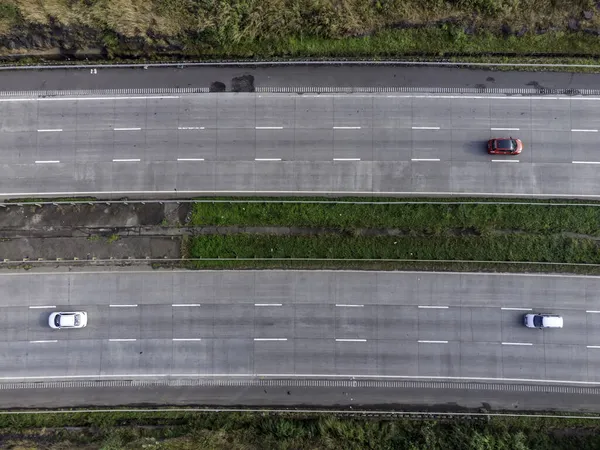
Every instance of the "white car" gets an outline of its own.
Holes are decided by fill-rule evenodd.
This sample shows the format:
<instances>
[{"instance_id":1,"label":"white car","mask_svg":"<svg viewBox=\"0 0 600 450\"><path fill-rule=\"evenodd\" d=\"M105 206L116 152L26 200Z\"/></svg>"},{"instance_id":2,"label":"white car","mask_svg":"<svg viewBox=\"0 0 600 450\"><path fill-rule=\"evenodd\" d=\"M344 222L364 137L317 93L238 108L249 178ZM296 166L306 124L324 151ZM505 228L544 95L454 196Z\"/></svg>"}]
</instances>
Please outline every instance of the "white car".
<instances>
[{"instance_id":1,"label":"white car","mask_svg":"<svg viewBox=\"0 0 600 450\"><path fill-rule=\"evenodd\" d=\"M529 328L563 328L563 319L561 316L552 314L525 314L524 317L524 325Z\"/></svg>"},{"instance_id":2,"label":"white car","mask_svg":"<svg viewBox=\"0 0 600 450\"><path fill-rule=\"evenodd\" d=\"M84 328L87 324L87 312L55 312L50 314L48 323L50 327L54 329L71 328Z\"/></svg>"}]
</instances>

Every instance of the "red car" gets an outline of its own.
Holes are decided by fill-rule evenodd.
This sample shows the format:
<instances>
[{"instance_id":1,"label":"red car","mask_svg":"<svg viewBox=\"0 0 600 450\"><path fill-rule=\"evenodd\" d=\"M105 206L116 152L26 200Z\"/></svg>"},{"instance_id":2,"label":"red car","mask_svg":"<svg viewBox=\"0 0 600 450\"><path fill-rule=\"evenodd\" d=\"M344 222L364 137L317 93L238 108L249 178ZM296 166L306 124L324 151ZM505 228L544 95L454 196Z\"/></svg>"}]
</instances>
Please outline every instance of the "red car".
<instances>
[{"instance_id":1,"label":"red car","mask_svg":"<svg viewBox=\"0 0 600 450\"><path fill-rule=\"evenodd\" d=\"M516 155L522 153L523 145L521 140L510 137L508 138L493 138L488 141L488 153L491 154Z\"/></svg>"}]
</instances>

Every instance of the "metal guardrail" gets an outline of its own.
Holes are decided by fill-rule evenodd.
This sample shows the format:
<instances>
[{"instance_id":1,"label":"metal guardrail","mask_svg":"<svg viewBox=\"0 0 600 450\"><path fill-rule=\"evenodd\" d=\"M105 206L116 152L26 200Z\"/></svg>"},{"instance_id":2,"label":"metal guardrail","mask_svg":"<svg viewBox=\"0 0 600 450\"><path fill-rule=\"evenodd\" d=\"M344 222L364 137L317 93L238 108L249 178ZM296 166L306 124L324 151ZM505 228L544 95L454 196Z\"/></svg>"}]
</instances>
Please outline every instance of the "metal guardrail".
<instances>
[{"instance_id":1,"label":"metal guardrail","mask_svg":"<svg viewBox=\"0 0 600 450\"><path fill-rule=\"evenodd\" d=\"M295 86L271 87L255 87L254 94L267 93L276 93L289 94L302 93L325 94L353 94L357 93L372 94L382 93L431 94L440 94L521 95L525 96L546 95L566 96L568 98L575 96L600 96L600 89L559 89L537 88L471 88L449 87L381 87L307 86ZM97 96L116 95L151 95L155 96L166 95L191 94L209 93L210 89L206 87L198 87L196 88L144 88L93 90L51 90L29 91L0 91L0 97L24 97L38 99L58 97ZM230 91L224 93L233 94Z\"/></svg>"},{"instance_id":2,"label":"metal guardrail","mask_svg":"<svg viewBox=\"0 0 600 450\"><path fill-rule=\"evenodd\" d=\"M149 257L141 258L132 257L126 258L119 258L99 259L95 257L69 259L65 258L47 259L40 258L36 259L24 258L20 260L14 260L6 259L0 260L0 266L13 265L20 265L36 263L43 264L76 264L99 265L106 264L169 263L208 262L276 262L282 263L305 262L317 262L324 263L328 262L369 263L416 263L433 264L437 263L444 264L485 264L534 266L538 265L554 267L560 266L600 268L600 264L594 263L581 263L530 261L496 261L474 260L433 260L411 259L390 259L386 258L378 259L314 258L202 258L153 258Z\"/></svg>"},{"instance_id":3,"label":"metal guardrail","mask_svg":"<svg viewBox=\"0 0 600 450\"><path fill-rule=\"evenodd\" d=\"M29 70L52 69L79 69L102 68L149 68L172 67L183 69L187 67L224 67L237 66L241 67L288 66L317 66L321 65L328 66L353 65L372 66L421 66L460 67L535 67L600 68L600 64L539 63L493 63L443 60L439 61L405 60L382 59L372 60L333 59L315 60L276 60L266 61L262 60L252 61L246 60L199 60L183 62L179 61L124 63L115 63L107 62L103 64L93 60L88 63L76 62L72 64L56 64L52 63L31 65L0 65L0 70Z\"/></svg>"},{"instance_id":4,"label":"metal guardrail","mask_svg":"<svg viewBox=\"0 0 600 450\"><path fill-rule=\"evenodd\" d=\"M415 200L381 201L345 200L341 199L331 200L299 200L267 199L234 199L228 200L214 199L186 199L138 200L92 200L38 201L30 202L8 201L0 204L0 209L12 206L22 207L27 206L34 206L38 207L66 205L74 206L79 205L104 205L108 206L115 205L125 205L166 204L172 203L181 204L200 204L204 203L219 204L339 204L362 205L418 205L422 204L435 205L512 205L569 207L573 206L584 207L600 207L600 203L581 203L575 202L569 203L547 202L509 201L470 200L466 201L437 201L433 200L419 201Z\"/></svg>"}]
</instances>

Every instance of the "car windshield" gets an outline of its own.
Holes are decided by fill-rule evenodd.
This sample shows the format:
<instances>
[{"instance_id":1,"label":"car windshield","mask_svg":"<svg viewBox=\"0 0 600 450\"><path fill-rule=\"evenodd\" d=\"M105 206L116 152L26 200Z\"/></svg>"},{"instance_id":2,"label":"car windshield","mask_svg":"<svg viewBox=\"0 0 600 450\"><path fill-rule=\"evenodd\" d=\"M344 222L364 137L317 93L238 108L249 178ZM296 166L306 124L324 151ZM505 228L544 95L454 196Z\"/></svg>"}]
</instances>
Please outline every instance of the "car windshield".
<instances>
[{"instance_id":1,"label":"car windshield","mask_svg":"<svg viewBox=\"0 0 600 450\"><path fill-rule=\"evenodd\" d=\"M542 327L543 323L543 317L541 316L536 316L538 315L534 316L533 323L535 327Z\"/></svg>"},{"instance_id":2,"label":"car windshield","mask_svg":"<svg viewBox=\"0 0 600 450\"><path fill-rule=\"evenodd\" d=\"M60 315L57 315L54 319L55 326L60 327L60 323L61 317Z\"/></svg>"},{"instance_id":3,"label":"car windshield","mask_svg":"<svg viewBox=\"0 0 600 450\"><path fill-rule=\"evenodd\" d=\"M81 317L80 314L75 314L74 317L74 322L75 326L79 326L81 321Z\"/></svg>"},{"instance_id":4,"label":"car windshield","mask_svg":"<svg viewBox=\"0 0 600 450\"><path fill-rule=\"evenodd\" d=\"M514 149L515 145L515 141L507 139L502 139L497 141L497 148L502 149Z\"/></svg>"}]
</instances>

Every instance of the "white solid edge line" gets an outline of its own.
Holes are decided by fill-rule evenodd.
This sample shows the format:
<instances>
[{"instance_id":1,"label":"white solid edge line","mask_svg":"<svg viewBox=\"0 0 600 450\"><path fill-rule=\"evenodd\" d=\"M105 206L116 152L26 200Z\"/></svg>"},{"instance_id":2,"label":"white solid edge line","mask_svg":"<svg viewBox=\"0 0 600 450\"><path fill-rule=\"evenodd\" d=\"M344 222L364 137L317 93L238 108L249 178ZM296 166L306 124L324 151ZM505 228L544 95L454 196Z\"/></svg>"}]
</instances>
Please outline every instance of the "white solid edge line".
<instances>
[{"instance_id":1,"label":"white solid edge line","mask_svg":"<svg viewBox=\"0 0 600 450\"><path fill-rule=\"evenodd\" d=\"M64 130L62 129L39 129L36 131L41 132L61 132Z\"/></svg>"},{"instance_id":2,"label":"white solid edge line","mask_svg":"<svg viewBox=\"0 0 600 450\"><path fill-rule=\"evenodd\" d=\"M600 161L572 161L572 164L600 164Z\"/></svg>"},{"instance_id":3,"label":"white solid edge line","mask_svg":"<svg viewBox=\"0 0 600 450\"><path fill-rule=\"evenodd\" d=\"M198 307L202 305L200 304L173 304L170 306L175 307Z\"/></svg>"},{"instance_id":4,"label":"white solid edge line","mask_svg":"<svg viewBox=\"0 0 600 450\"><path fill-rule=\"evenodd\" d=\"M136 127L128 128L124 127L126 128L114 128L114 131L138 131L142 129L138 127Z\"/></svg>"},{"instance_id":5,"label":"white solid edge line","mask_svg":"<svg viewBox=\"0 0 600 450\"><path fill-rule=\"evenodd\" d=\"M255 158L255 161L281 161L281 158Z\"/></svg>"},{"instance_id":6,"label":"white solid edge line","mask_svg":"<svg viewBox=\"0 0 600 450\"><path fill-rule=\"evenodd\" d=\"M521 129L517 128L490 128L490 130L495 131L518 131Z\"/></svg>"},{"instance_id":7,"label":"white solid edge line","mask_svg":"<svg viewBox=\"0 0 600 450\"><path fill-rule=\"evenodd\" d=\"M204 158L177 158L177 161L204 161Z\"/></svg>"},{"instance_id":8,"label":"white solid edge line","mask_svg":"<svg viewBox=\"0 0 600 450\"><path fill-rule=\"evenodd\" d=\"M140 162L140 159L135 159L135 158L133 159L114 159L111 161L116 162Z\"/></svg>"},{"instance_id":9,"label":"white solid edge line","mask_svg":"<svg viewBox=\"0 0 600 450\"><path fill-rule=\"evenodd\" d=\"M435 343L446 344L449 342L446 340L418 340L418 343Z\"/></svg>"},{"instance_id":10,"label":"white solid edge line","mask_svg":"<svg viewBox=\"0 0 600 450\"><path fill-rule=\"evenodd\" d=\"M254 306L257 307L269 307L271 306L276 307L280 307L283 305L280 303L255 303Z\"/></svg>"},{"instance_id":11,"label":"white solid edge line","mask_svg":"<svg viewBox=\"0 0 600 450\"><path fill-rule=\"evenodd\" d=\"M136 307L139 305L135 304L109 304L109 307Z\"/></svg>"},{"instance_id":12,"label":"white solid edge line","mask_svg":"<svg viewBox=\"0 0 600 450\"><path fill-rule=\"evenodd\" d=\"M109 339L109 342L132 342L137 340L134 338L116 338L114 339Z\"/></svg>"},{"instance_id":13,"label":"white solid edge line","mask_svg":"<svg viewBox=\"0 0 600 450\"><path fill-rule=\"evenodd\" d=\"M586 348L595 349L600 349L600 345L587 345Z\"/></svg>"},{"instance_id":14,"label":"white solid edge line","mask_svg":"<svg viewBox=\"0 0 600 450\"><path fill-rule=\"evenodd\" d=\"M58 160L37 160L36 159L35 164L57 164L61 162Z\"/></svg>"},{"instance_id":15,"label":"white solid edge line","mask_svg":"<svg viewBox=\"0 0 600 450\"><path fill-rule=\"evenodd\" d=\"M203 130L206 128L204 127L178 127L178 130Z\"/></svg>"},{"instance_id":16,"label":"white solid edge line","mask_svg":"<svg viewBox=\"0 0 600 450\"><path fill-rule=\"evenodd\" d=\"M173 338L172 341L200 341L203 339L199 338Z\"/></svg>"},{"instance_id":17,"label":"white solid edge line","mask_svg":"<svg viewBox=\"0 0 600 450\"><path fill-rule=\"evenodd\" d=\"M599 314L600 312L600 311L596 310L586 310L586 313L597 314Z\"/></svg>"},{"instance_id":18,"label":"white solid edge line","mask_svg":"<svg viewBox=\"0 0 600 450\"><path fill-rule=\"evenodd\" d=\"M362 128L359 126L333 126L333 129L343 130L360 129Z\"/></svg>"},{"instance_id":19,"label":"white solid edge line","mask_svg":"<svg viewBox=\"0 0 600 450\"><path fill-rule=\"evenodd\" d=\"M146 374L101 374L67 375L35 376L0 377L0 381L57 380L105 378L111 379L122 378L157 378L180 377L208 378L221 377L258 379L271 377L278 378L295 378L300 379L305 378L309 379L314 378L327 379L331 378L340 379L390 379L450 381L481 381L526 382L591 386L600 386L600 381L582 381L550 379L508 378L480 377L438 376L384 375L342 374L318 374L312 373L308 374L288 373L250 373L242 374L236 373L216 374L196 373L172 373L162 374L158 373Z\"/></svg>"},{"instance_id":20,"label":"white solid edge line","mask_svg":"<svg viewBox=\"0 0 600 450\"><path fill-rule=\"evenodd\" d=\"M598 132L598 130L596 129L571 129L571 132Z\"/></svg>"},{"instance_id":21,"label":"white solid edge line","mask_svg":"<svg viewBox=\"0 0 600 450\"><path fill-rule=\"evenodd\" d=\"M359 161L362 159L358 158L333 158L333 161Z\"/></svg>"},{"instance_id":22,"label":"white solid edge line","mask_svg":"<svg viewBox=\"0 0 600 450\"><path fill-rule=\"evenodd\" d=\"M335 341L338 342L367 342L367 339L337 339L336 337Z\"/></svg>"},{"instance_id":23,"label":"white solid edge line","mask_svg":"<svg viewBox=\"0 0 600 450\"><path fill-rule=\"evenodd\" d=\"M255 129L260 130L276 130L283 129L283 126L256 126Z\"/></svg>"},{"instance_id":24,"label":"white solid edge line","mask_svg":"<svg viewBox=\"0 0 600 450\"><path fill-rule=\"evenodd\" d=\"M365 306L361 304L337 304L334 306L339 307L358 307L360 308Z\"/></svg>"},{"instance_id":25,"label":"white solid edge line","mask_svg":"<svg viewBox=\"0 0 600 450\"><path fill-rule=\"evenodd\" d=\"M46 306L29 306L29 309L54 309L57 307L53 305L48 305Z\"/></svg>"},{"instance_id":26,"label":"white solid edge line","mask_svg":"<svg viewBox=\"0 0 600 450\"><path fill-rule=\"evenodd\" d=\"M533 309L531 308L527 308L509 307L502 307L501 310L519 311L530 311Z\"/></svg>"},{"instance_id":27,"label":"white solid edge line","mask_svg":"<svg viewBox=\"0 0 600 450\"><path fill-rule=\"evenodd\" d=\"M523 346L531 346L534 344L530 343L526 343L512 342L503 342L500 344L504 345L508 345Z\"/></svg>"},{"instance_id":28,"label":"white solid edge line","mask_svg":"<svg viewBox=\"0 0 600 450\"><path fill-rule=\"evenodd\" d=\"M254 341L287 341L287 338L254 338Z\"/></svg>"},{"instance_id":29,"label":"white solid edge line","mask_svg":"<svg viewBox=\"0 0 600 450\"><path fill-rule=\"evenodd\" d=\"M414 162L423 161L431 161L438 162L441 160L438 158L411 158L411 161L416 161Z\"/></svg>"},{"instance_id":30,"label":"white solid edge line","mask_svg":"<svg viewBox=\"0 0 600 450\"><path fill-rule=\"evenodd\" d=\"M518 163L519 161L520 160L511 159L513 160L505 159L499 160L493 159L490 161L495 162L499 162L506 163L504 162L513 163Z\"/></svg>"},{"instance_id":31,"label":"white solid edge line","mask_svg":"<svg viewBox=\"0 0 600 450\"><path fill-rule=\"evenodd\" d=\"M441 128L439 127L417 127L413 126L412 129L415 130L438 130Z\"/></svg>"},{"instance_id":32,"label":"white solid edge line","mask_svg":"<svg viewBox=\"0 0 600 450\"><path fill-rule=\"evenodd\" d=\"M447 309L450 307L446 306L445 306L427 305L419 305L418 308L423 309Z\"/></svg>"},{"instance_id":33,"label":"white solid edge line","mask_svg":"<svg viewBox=\"0 0 600 450\"><path fill-rule=\"evenodd\" d=\"M31 341L28 342L32 343L54 343L59 342L56 340L35 340Z\"/></svg>"}]
</instances>

